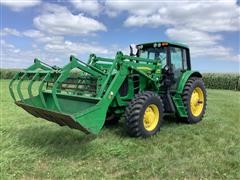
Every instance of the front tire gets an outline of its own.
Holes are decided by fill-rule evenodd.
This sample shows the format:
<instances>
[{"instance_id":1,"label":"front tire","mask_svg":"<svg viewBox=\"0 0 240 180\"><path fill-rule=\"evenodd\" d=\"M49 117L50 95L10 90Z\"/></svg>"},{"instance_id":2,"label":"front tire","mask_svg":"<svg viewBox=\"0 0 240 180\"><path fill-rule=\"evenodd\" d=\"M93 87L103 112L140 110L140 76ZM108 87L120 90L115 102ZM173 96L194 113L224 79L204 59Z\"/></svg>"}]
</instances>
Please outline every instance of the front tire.
<instances>
[{"instance_id":1,"label":"front tire","mask_svg":"<svg viewBox=\"0 0 240 180\"><path fill-rule=\"evenodd\" d=\"M127 132L130 136L137 137L148 137L153 135L157 133L160 129L163 119L163 111L164 113L163 104L161 98L156 94L152 92L148 91L142 93L140 93L136 95L134 99L130 102L128 107L126 108L125 115L125 119Z\"/></svg>"},{"instance_id":2,"label":"front tire","mask_svg":"<svg viewBox=\"0 0 240 180\"><path fill-rule=\"evenodd\" d=\"M186 84L185 85L182 96L183 102L188 114L188 117L183 119L185 122L190 123L197 123L201 121L205 113L206 109L206 101L207 103L206 95L206 90L203 82L201 78L194 77L190 77Z\"/></svg>"}]
</instances>

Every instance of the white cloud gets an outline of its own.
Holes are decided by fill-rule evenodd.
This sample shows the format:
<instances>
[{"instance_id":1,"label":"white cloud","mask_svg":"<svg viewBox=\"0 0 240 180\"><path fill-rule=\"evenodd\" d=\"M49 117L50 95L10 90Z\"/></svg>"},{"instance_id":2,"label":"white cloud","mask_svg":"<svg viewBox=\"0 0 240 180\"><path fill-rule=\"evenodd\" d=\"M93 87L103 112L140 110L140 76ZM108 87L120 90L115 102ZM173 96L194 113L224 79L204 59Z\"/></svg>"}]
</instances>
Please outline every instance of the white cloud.
<instances>
[{"instance_id":1,"label":"white cloud","mask_svg":"<svg viewBox=\"0 0 240 180\"><path fill-rule=\"evenodd\" d=\"M41 37L35 40L39 41L37 42L46 43L50 43L55 44L63 42L64 38L63 36L43 36L45 37Z\"/></svg>"},{"instance_id":2,"label":"white cloud","mask_svg":"<svg viewBox=\"0 0 240 180\"><path fill-rule=\"evenodd\" d=\"M70 1L73 5L77 9L90 14L94 16L100 15L99 14L102 10L103 7L100 4L97 0L70 0Z\"/></svg>"},{"instance_id":3,"label":"white cloud","mask_svg":"<svg viewBox=\"0 0 240 180\"><path fill-rule=\"evenodd\" d=\"M157 27L163 25L169 25L174 23L169 19L162 18L161 15L157 14L152 14L154 15L146 16L136 16L134 15L129 17L125 20L124 25L128 27L135 26L141 27L142 26L146 26Z\"/></svg>"},{"instance_id":4,"label":"white cloud","mask_svg":"<svg viewBox=\"0 0 240 180\"><path fill-rule=\"evenodd\" d=\"M20 49L16 48L13 44L8 43L4 40L1 40L0 43L1 46L4 54L5 51L7 51L11 53L15 54L20 52Z\"/></svg>"},{"instance_id":5,"label":"white cloud","mask_svg":"<svg viewBox=\"0 0 240 180\"><path fill-rule=\"evenodd\" d=\"M15 46L11 44L7 43L6 42L5 40L1 39L0 42L0 44L3 49L7 48L12 50L13 48L14 50Z\"/></svg>"},{"instance_id":6,"label":"white cloud","mask_svg":"<svg viewBox=\"0 0 240 180\"><path fill-rule=\"evenodd\" d=\"M220 40L221 42L222 38L220 35L215 35L200 31L188 29L174 28L170 28L172 29L167 29L166 33L169 38L189 45L191 50L191 55L194 57L211 57L223 60L225 60L240 61L239 56L240 55L236 55L233 53L231 48L223 47L225 46L220 45Z\"/></svg>"},{"instance_id":7,"label":"white cloud","mask_svg":"<svg viewBox=\"0 0 240 180\"><path fill-rule=\"evenodd\" d=\"M30 29L23 32L23 35L30 38L36 42L38 43L42 43L41 46L43 46L45 50L45 51L55 53L71 54L72 53L77 54L96 53L103 54L107 54L110 52L105 48L103 48L95 43L89 44L90 43L74 42L67 40L63 40L65 39L64 36L54 36L52 35L50 36L40 31L34 29Z\"/></svg>"},{"instance_id":8,"label":"white cloud","mask_svg":"<svg viewBox=\"0 0 240 180\"><path fill-rule=\"evenodd\" d=\"M144 1L146 0L141 1L137 1L119 0L106 0L105 4L107 9L112 12L121 13L119 12L125 11L131 13L129 14L147 15L151 14L156 11L160 7L161 1Z\"/></svg>"},{"instance_id":9,"label":"white cloud","mask_svg":"<svg viewBox=\"0 0 240 180\"><path fill-rule=\"evenodd\" d=\"M79 57L83 56L87 56L91 53L95 53L98 55L111 56L113 58L115 51L109 50L109 48L103 47L97 44L93 44L78 42L73 42L68 40L50 41L46 43L40 44L32 44L32 48L28 49L17 48L14 44L8 43L3 39L0 41L1 49L1 57L0 61L2 67L7 68L25 68L31 65L36 57L49 64L52 65L62 66L69 62L69 56L73 54Z\"/></svg>"},{"instance_id":10,"label":"white cloud","mask_svg":"<svg viewBox=\"0 0 240 180\"><path fill-rule=\"evenodd\" d=\"M31 38L35 41L43 43L48 43L50 42L54 44L54 43L58 43L63 42L64 38L63 36L51 36L47 35L44 33L40 31L34 29L30 29L25 31L24 30L23 35L25 35L27 37Z\"/></svg>"},{"instance_id":11,"label":"white cloud","mask_svg":"<svg viewBox=\"0 0 240 180\"><path fill-rule=\"evenodd\" d=\"M100 46L94 44L82 43L78 42L74 42L66 40L62 43L57 44L49 43L45 45L45 50L51 52L55 52L69 54L69 53L78 54L87 54L91 53L104 54L109 54L109 50Z\"/></svg>"},{"instance_id":12,"label":"white cloud","mask_svg":"<svg viewBox=\"0 0 240 180\"><path fill-rule=\"evenodd\" d=\"M0 59L1 65L4 68L26 68L34 63L33 62L33 61L36 57L47 63L51 65L60 65L60 66L64 64L64 57L63 55L59 56L59 54L55 53L50 53L41 49L34 45L35 46L31 49L24 49L18 48L14 45L5 41L6 40L1 40L0 43L2 49L1 50L1 55Z\"/></svg>"},{"instance_id":13,"label":"white cloud","mask_svg":"<svg viewBox=\"0 0 240 180\"><path fill-rule=\"evenodd\" d=\"M211 56L220 59L231 60L235 60L239 61L239 55L234 54L233 49L221 45L223 38L221 35L217 34L219 32L240 31L240 7L237 5L236 0L230 0L226 1L222 0L211 1L199 0L169 1L137 1L115 0L106 0L106 7L107 11L111 12L110 15L115 15L122 12L127 12L127 17L124 22L124 26L129 27L167 27L166 34L172 40L186 43L190 45L193 56Z\"/></svg>"},{"instance_id":14,"label":"white cloud","mask_svg":"<svg viewBox=\"0 0 240 180\"><path fill-rule=\"evenodd\" d=\"M40 4L41 2L41 0L1 0L0 2L1 4L6 6L10 8L14 11L20 11L24 9L25 8L27 8L35 6Z\"/></svg>"},{"instance_id":15,"label":"white cloud","mask_svg":"<svg viewBox=\"0 0 240 180\"><path fill-rule=\"evenodd\" d=\"M187 28L192 28L200 30L209 32L230 31L236 31L240 30L239 27L240 18L239 17L239 12L240 8L237 5L235 0L221 1L208 1L210 2L193 0L179 1L136 1L112 0L107 0L106 5L109 10L117 12L121 12L125 11L129 13L129 15L123 24L128 27L133 26L141 26L158 27L163 25L172 26L179 26Z\"/></svg>"},{"instance_id":16,"label":"white cloud","mask_svg":"<svg viewBox=\"0 0 240 180\"><path fill-rule=\"evenodd\" d=\"M24 31L23 34L24 35L31 38L39 38L44 37L44 34L41 32L37 30L31 29Z\"/></svg>"},{"instance_id":17,"label":"white cloud","mask_svg":"<svg viewBox=\"0 0 240 180\"><path fill-rule=\"evenodd\" d=\"M6 36L10 35L19 36L21 35L21 33L15 29L11 28L6 28L8 27L1 29L0 37L1 36Z\"/></svg>"},{"instance_id":18,"label":"white cloud","mask_svg":"<svg viewBox=\"0 0 240 180\"><path fill-rule=\"evenodd\" d=\"M213 34L210 34L205 32L189 29L185 29L178 27L176 28L171 28L167 29L166 33L169 38L177 40L177 41L181 41L186 42L190 45L205 46L216 45L217 43L217 41L222 40L222 36Z\"/></svg>"},{"instance_id":19,"label":"white cloud","mask_svg":"<svg viewBox=\"0 0 240 180\"><path fill-rule=\"evenodd\" d=\"M15 45L8 43L4 40L2 40L0 41L1 49L1 57L0 61L2 66L5 67L22 67L21 63L26 65L26 64L28 60L26 59L23 60L25 61L20 60L23 53L27 53L25 52L27 51L23 52L18 48L15 47ZM17 62L19 63L16 63Z\"/></svg>"},{"instance_id":20,"label":"white cloud","mask_svg":"<svg viewBox=\"0 0 240 180\"><path fill-rule=\"evenodd\" d=\"M44 31L51 34L60 35L86 35L93 34L98 31L106 31L107 29L104 24L92 18L87 17L82 14L73 15L66 7L61 6L52 4L47 4L49 5L46 5L42 14L41 15L34 18L34 24L39 30Z\"/></svg>"}]
</instances>

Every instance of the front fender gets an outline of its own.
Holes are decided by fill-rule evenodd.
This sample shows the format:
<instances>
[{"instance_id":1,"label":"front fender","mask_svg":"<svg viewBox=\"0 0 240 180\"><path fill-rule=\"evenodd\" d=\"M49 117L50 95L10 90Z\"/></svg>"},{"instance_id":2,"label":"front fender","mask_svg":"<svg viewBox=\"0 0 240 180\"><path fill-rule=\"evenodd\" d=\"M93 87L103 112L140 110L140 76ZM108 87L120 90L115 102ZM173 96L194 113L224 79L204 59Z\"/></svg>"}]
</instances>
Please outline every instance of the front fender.
<instances>
[{"instance_id":1,"label":"front fender","mask_svg":"<svg viewBox=\"0 0 240 180\"><path fill-rule=\"evenodd\" d=\"M179 81L177 89L177 93L181 94L183 91L185 85L187 81L190 77L199 77L201 78L202 76L200 72L196 71L192 71L188 70L189 71L186 71L183 73L182 74Z\"/></svg>"}]
</instances>

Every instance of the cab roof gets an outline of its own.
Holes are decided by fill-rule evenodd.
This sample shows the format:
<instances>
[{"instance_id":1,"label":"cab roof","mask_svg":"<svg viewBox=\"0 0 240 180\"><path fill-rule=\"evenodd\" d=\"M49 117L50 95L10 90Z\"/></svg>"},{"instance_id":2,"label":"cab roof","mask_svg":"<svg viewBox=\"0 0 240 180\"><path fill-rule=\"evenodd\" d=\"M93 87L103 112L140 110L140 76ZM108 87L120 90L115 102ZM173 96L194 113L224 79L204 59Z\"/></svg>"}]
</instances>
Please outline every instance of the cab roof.
<instances>
[{"instance_id":1,"label":"cab roof","mask_svg":"<svg viewBox=\"0 0 240 180\"><path fill-rule=\"evenodd\" d=\"M145 46L149 46L154 44L157 43L169 43L167 44L178 46L189 49L189 48L186 44L178 43L180 42L166 41L158 41L154 42L150 42L138 44L137 46L141 45Z\"/></svg>"}]
</instances>

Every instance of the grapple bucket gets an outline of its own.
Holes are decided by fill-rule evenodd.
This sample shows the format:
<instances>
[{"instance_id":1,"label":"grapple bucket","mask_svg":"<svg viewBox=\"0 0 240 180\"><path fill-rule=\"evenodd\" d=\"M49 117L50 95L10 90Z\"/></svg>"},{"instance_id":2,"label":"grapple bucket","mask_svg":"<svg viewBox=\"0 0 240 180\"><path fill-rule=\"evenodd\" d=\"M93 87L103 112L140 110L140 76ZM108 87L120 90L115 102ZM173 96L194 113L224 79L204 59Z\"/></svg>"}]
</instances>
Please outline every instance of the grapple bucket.
<instances>
[{"instance_id":1,"label":"grapple bucket","mask_svg":"<svg viewBox=\"0 0 240 180\"><path fill-rule=\"evenodd\" d=\"M79 129L86 133L90 133L97 134L103 126L109 105L112 101L106 101L106 98L101 98L104 96L97 94L97 89L101 88L98 84L98 80L107 74L99 69L83 62L71 56L70 63L63 67L64 68L51 67L44 63L36 59L35 59L34 64L27 69L15 75L9 85L10 92L17 105L36 117L39 117L56 123L62 126L68 126L71 128ZM71 73L75 69L81 70L76 73ZM14 95L18 94L18 98Z\"/></svg>"},{"instance_id":2,"label":"grapple bucket","mask_svg":"<svg viewBox=\"0 0 240 180\"><path fill-rule=\"evenodd\" d=\"M66 97L62 97L58 100L64 104L59 103L62 108L61 111L59 111L53 108L51 103L52 99L48 97L49 99L46 98L48 95L45 98L47 99L47 108L45 108L40 105L35 105L41 102L39 95L33 98L35 99L25 99L23 103L23 101L16 101L16 104L21 107L29 113L37 117L45 119L49 121L54 122L62 126L67 126L71 128L78 129L86 133L90 133L97 134L102 127L105 119L105 115L102 109L101 109L96 106L99 101L97 100L90 101L85 99L71 100L73 99ZM65 105L66 101L68 103Z\"/></svg>"}]
</instances>

